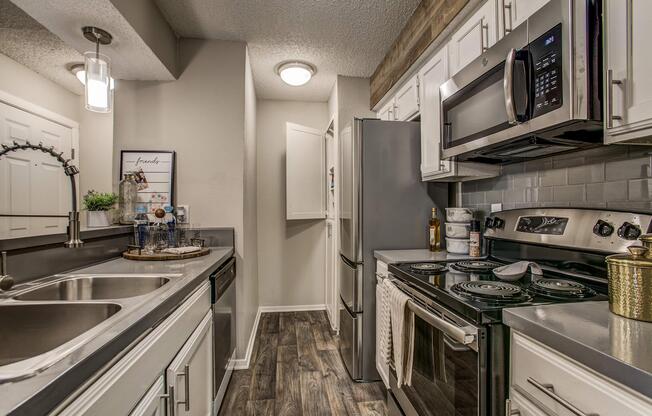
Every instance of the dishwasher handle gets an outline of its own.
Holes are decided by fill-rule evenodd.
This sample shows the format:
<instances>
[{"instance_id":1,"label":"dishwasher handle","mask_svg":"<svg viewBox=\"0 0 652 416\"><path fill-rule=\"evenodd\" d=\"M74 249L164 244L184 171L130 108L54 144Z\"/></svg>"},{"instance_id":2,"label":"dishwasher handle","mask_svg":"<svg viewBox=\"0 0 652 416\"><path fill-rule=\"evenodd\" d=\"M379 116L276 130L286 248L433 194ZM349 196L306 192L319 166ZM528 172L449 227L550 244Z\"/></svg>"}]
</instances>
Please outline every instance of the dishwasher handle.
<instances>
[{"instance_id":1,"label":"dishwasher handle","mask_svg":"<svg viewBox=\"0 0 652 416\"><path fill-rule=\"evenodd\" d=\"M209 277L211 284L211 303L214 304L227 290L236 277L236 259L232 257L221 267L212 273Z\"/></svg>"}]
</instances>

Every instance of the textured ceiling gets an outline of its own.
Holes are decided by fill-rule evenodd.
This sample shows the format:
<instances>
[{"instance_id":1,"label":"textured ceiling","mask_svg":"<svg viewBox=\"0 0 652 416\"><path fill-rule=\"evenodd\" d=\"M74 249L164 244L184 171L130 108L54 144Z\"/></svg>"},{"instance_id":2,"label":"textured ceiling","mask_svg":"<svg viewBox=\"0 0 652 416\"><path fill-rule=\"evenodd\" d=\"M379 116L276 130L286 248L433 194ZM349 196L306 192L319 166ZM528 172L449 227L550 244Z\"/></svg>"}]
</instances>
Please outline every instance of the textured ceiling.
<instances>
[{"instance_id":1,"label":"textured ceiling","mask_svg":"<svg viewBox=\"0 0 652 416\"><path fill-rule=\"evenodd\" d=\"M418 4L418 0L181 0L154 0L178 35L185 37L244 41L248 43L258 98L326 101L338 75L367 77L371 75ZM306 86L292 87L284 84L274 72L274 68L279 62L293 59L308 61L317 67L317 74Z\"/></svg>"},{"instance_id":2,"label":"textured ceiling","mask_svg":"<svg viewBox=\"0 0 652 416\"><path fill-rule=\"evenodd\" d=\"M4 54L76 94L82 95L84 90L82 85L68 69L71 63L80 63L84 60L79 52L65 44L62 40L53 34L23 11L8 0L0 0L0 53Z\"/></svg>"},{"instance_id":3,"label":"textured ceiling","mask_svg":"<svg viewBox=\"0 0 652 416\"><path fill-rule=\"evenodd\" d=\"M84 26L95 26L106 30L112 34L113 38L111 45L101 47L101 52L111 57L111 64L112 76L117 79L140 80L153 80L170 81L175 79L171 73L113 4L108 0L12 0L13 3L22 9L75 50L82 52L94 49L94 45L83 37L80 29Z\"/></svg>"}]
</instances>

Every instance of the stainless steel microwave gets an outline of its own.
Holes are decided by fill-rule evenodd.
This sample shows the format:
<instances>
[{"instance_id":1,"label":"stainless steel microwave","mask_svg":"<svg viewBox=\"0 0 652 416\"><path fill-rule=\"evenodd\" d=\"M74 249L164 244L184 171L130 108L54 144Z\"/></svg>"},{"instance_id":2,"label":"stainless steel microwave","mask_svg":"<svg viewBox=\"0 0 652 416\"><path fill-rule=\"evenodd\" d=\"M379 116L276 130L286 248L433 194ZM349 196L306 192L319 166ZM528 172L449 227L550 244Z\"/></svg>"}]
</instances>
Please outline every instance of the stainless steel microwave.
<instances>
[{"instance_id":1,"label":"stainless steel microwave","mask_svg":"<svg viewBox=\"0 0 652 416\"><path fill-rule=\"evenodd\" d=\"M443 157L487 163L507 163L550 155L602 144L602 6L600 0L550 0L547 4L455 75L440 87L442 153Z\"/></svg>"}]
</instances>

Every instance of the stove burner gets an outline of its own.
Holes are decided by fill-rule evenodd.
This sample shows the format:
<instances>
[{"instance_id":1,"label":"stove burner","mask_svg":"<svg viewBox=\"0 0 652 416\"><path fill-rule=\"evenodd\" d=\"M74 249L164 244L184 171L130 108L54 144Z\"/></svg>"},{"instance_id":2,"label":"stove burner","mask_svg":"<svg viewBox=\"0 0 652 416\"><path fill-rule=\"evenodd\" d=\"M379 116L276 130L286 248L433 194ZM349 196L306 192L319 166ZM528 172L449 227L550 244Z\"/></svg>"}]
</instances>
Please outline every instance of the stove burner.
<instances>
[{"instance_id":1,"label":"stove burner","mask_svg":"<svg viewBox=\"0 0 652 416\"><path fill-rule=\"evenodd\" d=\"M579 282L563 279L551 279L543 278L533 281L530 285L528 289L538 294L549 297L568 298L581 298L595 296L596 294L592 289Z\"/></svg>"},{"instance_id":2,"label":"stove burner","mask_svg":"<svg viewBox=\"0 0 652 416\"><path fill-rule=\"evenodd\" d=\"M416 263L418 264L413 264L409 266L412 271L417 273L424 274L435 274L443 271L446 269L445 265L440 264L436 263Z\"/></svg>"},{"instance_id":3,"label":"stove burner","mask_svg":"<svg viewBox=\"0 0 652 416\"><path fill-rule=\"evenodd\" d=\"M467 260L463 261L459 261L453 264L452 267L460 271L469 272L488 272L497 267L503 266L502 264L497 262L482 260Z\"/></svg>"},{"instance_id":4,"label":"stove burner","mask_svg":"<svg viewBox=\"0 0 652 416\"><path fill-rule=\"evenodd\" d=\"M519 286L513 284L496 281L488 281L479 280L475 281L469 281L457 283L451 287L451 290L461 295L480 298L485 300L504 301L521 301L527 298L522 290Z\"/></svg>"}]
</instances>

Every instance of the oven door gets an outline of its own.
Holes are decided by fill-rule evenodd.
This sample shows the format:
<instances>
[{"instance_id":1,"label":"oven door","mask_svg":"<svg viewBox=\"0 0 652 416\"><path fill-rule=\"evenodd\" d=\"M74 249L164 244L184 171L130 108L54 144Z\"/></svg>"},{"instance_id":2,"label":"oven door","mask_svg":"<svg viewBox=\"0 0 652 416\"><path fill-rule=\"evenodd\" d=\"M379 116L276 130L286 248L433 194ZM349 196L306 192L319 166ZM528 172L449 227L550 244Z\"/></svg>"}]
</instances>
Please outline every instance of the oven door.
<instances>
[{"instance_id":1,"label":"oven door","mask_svg":"<svg viewBox=\"0 0 652 416\"><path fill-rule=\"evenodd\" d=\"M438 313L412 302L410 309L415 313L412 382L410 386L404 385L398 388L394 369L390 373L390 387L405 416L478 416L487 414L486 344L484 328L473 325L449 313Z\"/></svg>"},{"instance_id":2,"label":"oven door","mask_svg":"<svg viewBox=\"0 0 652 416\"><path fill-rule=\"evenodd\" d=\"M449 158L469 153L503 141L527 135L530 131L528 122L530 111L530 63L528 50L527 25L521 25L457 73L440 87L441 105L441 130L443 157Z\"/></svg>"}]
</instances>

